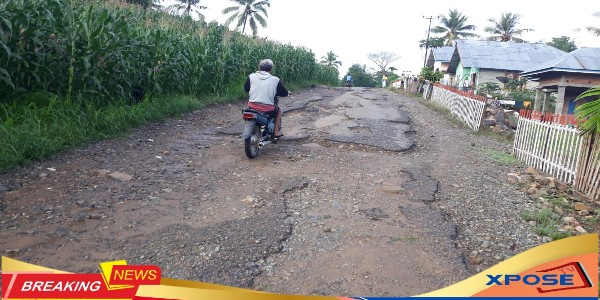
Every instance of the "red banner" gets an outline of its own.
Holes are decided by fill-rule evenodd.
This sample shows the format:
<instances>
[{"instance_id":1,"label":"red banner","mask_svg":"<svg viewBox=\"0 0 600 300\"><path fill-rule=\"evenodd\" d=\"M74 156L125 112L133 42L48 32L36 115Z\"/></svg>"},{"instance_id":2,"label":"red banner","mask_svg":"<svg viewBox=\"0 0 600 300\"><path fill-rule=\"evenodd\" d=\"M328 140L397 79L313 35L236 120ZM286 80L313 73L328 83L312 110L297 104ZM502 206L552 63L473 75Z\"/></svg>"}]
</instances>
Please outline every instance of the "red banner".
<instances>
[{"instance_id":1,"label":"red banner","mask_svg":"<svg viewBox=\"0 0 600 300\"><path fill-rule=\"evenodd\" d=\"M130 288L115 290L109 290L101 274L35 274L20 273L16 274L2 274L2 299L77 299L132 299L136 293L138 284Z\"/></svg>"}]
</instances>

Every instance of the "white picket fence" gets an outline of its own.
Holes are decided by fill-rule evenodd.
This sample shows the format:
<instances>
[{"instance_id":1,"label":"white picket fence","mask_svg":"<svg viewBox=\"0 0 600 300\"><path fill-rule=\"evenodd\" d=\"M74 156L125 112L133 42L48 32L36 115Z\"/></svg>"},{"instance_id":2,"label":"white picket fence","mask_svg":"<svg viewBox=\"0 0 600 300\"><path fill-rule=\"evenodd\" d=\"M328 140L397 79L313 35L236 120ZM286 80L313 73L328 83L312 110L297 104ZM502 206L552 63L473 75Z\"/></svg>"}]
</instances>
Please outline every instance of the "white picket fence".
<instances>
[{"instance_id":1,"label":"white picket fence","mask_svg":"<svg viewBox=\"0 0 600 300\"><path fill-rule=\"evenodd\" d=\"M429 82L425 82L423 86L423 94L422 92L423 99L428 100L430 99L432 92L432 86Z\"/></svg>"},{"instance_id":2,"label":"white picket fence","mask_svg":"<svg viewBox=\"0 0 600 300\"><path fill-rule=\"evenodd\" d=\"M579 135L579 130L571 125L565 125L549 121L544 121L526 118L521 116L519 119L517 130L514 141L513 150L516 157L526 164L536 169L549 174L561 181L571 184L575 183L578 162L583 140Z\"/></svg>"},{"instance_id":3,"label":"white picket fence","mask_svg":"<svg viewBox=\"0 0 600 300\"><path fill-rule=\"evenodd\" d=\"M600 133L584 137L581 150L579 157L575 183L576 189L582 192L589 197L593 199L600 199Z\"/></svg>"},{"instance_id":4,"label":"white picket fence","mask_svg":"<svg viewBox=\"0 0 600 300\"><path fill-rule=\"evenodd\" d=\"M486 102L467 97L439 87L434 84L431 94L431 100L440 104L451 111L451 113L463 122L473 130L478 132L485 110Z\"/></svg>"},{"instance_id":5,"label":"white picket fence","mask_svg":"<svg viewBox=\"0 0 600 300\"><path fill-rule=\"evenodd\" d=\"M561 181L572 185L580 192L592 199L600 200L600 134L581 137L573 115L561 115L521 110L514 140L513 149L514 155L521 161L538 170L551 175ZM438 84L433 84L430 94L426 96L427 86L424 87L423 99L430 97L434 101L449 109L452 113L475 131L479 130L485 110L486 102L481 100L476 100L477 96L469 95L460 91L453 92L448 88L441 88Z\"/></svg>"}]
</instances>

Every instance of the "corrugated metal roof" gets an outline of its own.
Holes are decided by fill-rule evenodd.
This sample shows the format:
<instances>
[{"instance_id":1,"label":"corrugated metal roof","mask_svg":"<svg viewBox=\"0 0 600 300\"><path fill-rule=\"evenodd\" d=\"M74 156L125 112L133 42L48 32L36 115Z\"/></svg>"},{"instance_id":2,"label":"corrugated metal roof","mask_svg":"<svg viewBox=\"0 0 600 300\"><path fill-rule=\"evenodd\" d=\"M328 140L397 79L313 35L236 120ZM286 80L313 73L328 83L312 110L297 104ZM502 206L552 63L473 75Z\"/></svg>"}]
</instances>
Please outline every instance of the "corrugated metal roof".
<instances>
[{"instance_id":1,"label":"corrugated metal roof","mask_svg":"<svg viewBox=\"0 0 600 300\"><path fill-rule=\"evenodd\" d=\"M530 75L537 74L549 71L575 72L586 73L600 73L600 48L581 48L549 61L540 64L526 70L521 74L526 75Z\"/></svg>"},{"instance_id":2,"label":"corrugated metal roof","mask_svg":"<svg viewBox=\"0 0 600 300\"><path fill-rule=\"evenodd\" d=\"M457 40L457 49L461 61L464 67L473 67L483 69L510 70L517 71L522 71L533 67L547 61L555 59L565 54L565 52L545 44L541 44L488 41L466 40Z\"/></svg>"},{"instance_id":3,"label":"corrugated metal roof","mask_svg":"<svg viewBox=\"0 0 600 300\"><path fill-rule=\"evenodd\" d=\"M437 61L442 62L449 62L456 47L452 46L443 46L445 47L438 48L434 48L433 51L434 60L437 62Z\"/></svg>"}]
</instances>

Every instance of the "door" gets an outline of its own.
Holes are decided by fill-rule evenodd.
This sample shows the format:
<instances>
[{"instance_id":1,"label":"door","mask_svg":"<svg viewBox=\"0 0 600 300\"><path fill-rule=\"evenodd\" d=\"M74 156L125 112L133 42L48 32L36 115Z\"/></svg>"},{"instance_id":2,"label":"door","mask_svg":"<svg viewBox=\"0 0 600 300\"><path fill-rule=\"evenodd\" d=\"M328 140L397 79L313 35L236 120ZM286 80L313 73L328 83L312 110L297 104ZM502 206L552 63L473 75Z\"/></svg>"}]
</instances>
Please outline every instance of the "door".
<instances>
[{"instance_id":1,"label":"door","mask_svg":"<svg viewBox=\"0 0 600 300\"><path fill-rule=\"evenodd\" d=\"M568 110L567 114L574 114L575 104L575 103L574 99L570 99L568 103Z\"/></svg>"}]
</instances>

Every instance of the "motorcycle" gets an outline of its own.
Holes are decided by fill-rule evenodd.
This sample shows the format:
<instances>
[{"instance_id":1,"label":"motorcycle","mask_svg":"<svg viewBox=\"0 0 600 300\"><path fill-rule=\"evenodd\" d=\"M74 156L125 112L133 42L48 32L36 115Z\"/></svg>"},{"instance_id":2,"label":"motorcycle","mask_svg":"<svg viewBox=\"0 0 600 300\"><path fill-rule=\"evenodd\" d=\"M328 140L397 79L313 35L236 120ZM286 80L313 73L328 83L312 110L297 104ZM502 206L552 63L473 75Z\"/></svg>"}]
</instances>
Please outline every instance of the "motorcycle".
<instances>
[{"instance_id":1,"label":"motorcycle","mask_svg":"<svg viewBox=\"0 0 600 300\"><path fill-rule=\"evenodd\" d=\"M352 87L352 83L349 79L348 82L347 80L345 86L348 87Z\"/></svg>"},{"instance_id":2,"label":"motorcycle","mask_svg":"<svg viewBox=\"0 0 600 300\"><path fill-rule=\"evenodd\" d=\"M246 156L251 159L257 157L261 148L271 143L276 143L277 139L274 134L275 124L275 117L270 117L265 113L252 109L248 108L242 110L243 118L245 121L242 137L244 141L244 145Z\"/></svg>"}]
</instances>

